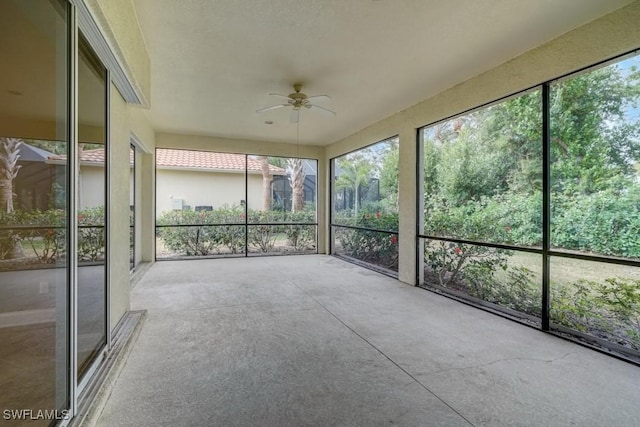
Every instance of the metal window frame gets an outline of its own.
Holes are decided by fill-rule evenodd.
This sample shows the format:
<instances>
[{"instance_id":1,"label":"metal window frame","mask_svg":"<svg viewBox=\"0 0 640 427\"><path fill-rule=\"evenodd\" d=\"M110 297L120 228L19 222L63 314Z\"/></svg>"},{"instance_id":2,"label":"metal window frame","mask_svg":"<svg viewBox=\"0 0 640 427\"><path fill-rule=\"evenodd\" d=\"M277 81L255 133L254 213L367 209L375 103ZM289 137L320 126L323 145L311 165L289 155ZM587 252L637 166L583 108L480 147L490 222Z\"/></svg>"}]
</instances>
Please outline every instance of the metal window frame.
<instances>
[{"instance_id":1,"label":"metal window frame","mask_svg":"<svg viewBox=\"0 0 640 427\"><path fill-rule=\"evenodd\" d=\"M420 214L424 211L424 195L420 185L424 180L424 166L421 162L424 151L424 130L455 118L460 117L536 90L541 91L542 169L543 178L542 199L542 246L538 248L487 242L458 238L428 235L424 233L423 224L416 220L416 285L422 288L457 300L473 306L530 326L520 318L526 314L514 316L513 310L479 301L475 298L462 295L446 288L431 284L425 284L418 269L424 269L424 261L420 249L421 242L425 240L435 240L539 254L542 259L541 323L538 329L636 365L640 365L640 353L603 340L588 336L553 323L550 318L551 291L550 266L553 257L636 267L640 267L640 260L602 255L592 255L572 252L551 246L551 159L550 150L551 140L550 93L553 84L557 83L640 54L640 48L632 50L565 74L556 78L466 110L417 128L416 143L416 218L421 218Z\"/></svg>"},{"instance_id":2,"label":"metal window frame","mask_svg":"<svg viewBox=\"0 0 640 427\"><path fill-rule=\"evenodd\" d=\"M132 246L131 250L132 254L132 260L130 260L130 273L134 272L137 266L136 261L136 213L137 181L136 177L137 149L136 145L130 141L130 152L133 151L133 160L132 167L130 171L133 181L132 189L133 193L132 195L133 205L133 218L132 225L130 225L130 233L132 237Z\"/></svg>"},{"instance_id":3,"label":"metal window frame","mask_svg":"<svg viewBox=\"0 0 640 427\"><path fill-rule=\"evenodd\" d=\"M311 157L297 157L277 155L271 156L264 154L236 153L230 153L244 156L245 163L244 170L244 221L236 223L224 223L212 224L208 223L198 224L175 224L161 225L155 224L156 236L158 228L189 227L220 226L244 226L244 253L234 254L215 255L173 258L158 258L157 247L154 256L154 261L177 261L187 259L191 260L198 259L215 259L264 256L289 256L319 254L318 241L318 168L319 160ZM248 213L248 179L249 181L248 161L250 156L261 156L276 157L286 159L299 159L315 162L316 178L314 187L315 195L315 222L265 222L255 223L249 222ZM288 226L290 225L315 226L315 248L314 252L285 254L271 253L257 254L249 251L249 227L258 226ZM190 151L201 151L217 153L228 153L230 152L218 152L210 150L196 150L181 148L170 148L172 149ZM158 189L157 182L157 161L154 161L156 186L155 184L156 198L156 202ZM167 149L167 147L155 147L154 159L157 159L157 149ZM154 215L157 215L157 201L154 207Z\"/></svg>"},{"instance_id":4,"label":"metal window frame","mask_svg":"<svg viewBox=\"0 0 640 427\"><path fill-rule=\"evenodd\" d=\"M78 189L77 183L79 167L77 159L78 133L77 125L78 121L77 107L78 97L78 86L77 82L78 68L78 20L76 8L69 3L70 10L69 36L69 81L68 85L69 105L68 119L69 145L67 152L67 241L68 253L73 256L67 256L69 304L68 309L69 326L68 359L69 372L68 373L69 407L71 418L77 414L78 406L77 362L78 306L78 292L77 288L78 278L77 269L78 265L76 256L77 252L77 202L76 193Z\"/></svg>"},{"instance_id":5,"label":"metal window frame","mask_svg":"<svg viewBox=\"0 0 640 427\"><path fill-rule=\"evenodd\" d=\"M334 227L354 229L389 234L399 236L399 230L394 231L371 228L367 227L353 226L335 223L335 177L335 164L337 159L372 147L395 139L399 142L400 134L393 135L363 146L343 153L329 159L329 217L328 226L329 248L329 254L343 260L386 275L393 278L398 279L399 273L364 261L360 261L354 258L348 257L335 253L335 244Z\"/></svg>"}]
</instances>

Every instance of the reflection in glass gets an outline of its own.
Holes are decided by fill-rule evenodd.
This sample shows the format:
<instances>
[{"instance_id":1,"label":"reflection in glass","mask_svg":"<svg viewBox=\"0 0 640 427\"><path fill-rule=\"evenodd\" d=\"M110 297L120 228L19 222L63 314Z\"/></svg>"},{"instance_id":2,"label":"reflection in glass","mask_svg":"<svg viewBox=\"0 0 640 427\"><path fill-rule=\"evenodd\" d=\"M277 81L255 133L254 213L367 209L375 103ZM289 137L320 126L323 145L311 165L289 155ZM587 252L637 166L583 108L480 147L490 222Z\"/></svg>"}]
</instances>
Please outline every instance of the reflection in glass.
<instances>
[{"instance_id":1,"label":"reflection in glass","mask_svg":"<svg viewBox=\"0 0 640 427\"><path fill-rule=\"evenodd\" d=\"M68 125L68 70L69 8L65 1L35 0L29 2L15 1L0 1L0 25L7 36L0 45L0 55L2 59L0 111L0 344L0 409L64 410L69 407L68 380L68 313L67 226L68 222L67 193L68 166L66 161L55 162L55 156L67 154L69 146ZM48 420L38 420L28 425L48 425Z\"/></svg>"},{"instance_id":2,"label":"reflection in glass","mask_svg":"<svg viewBox=\"0 0 640 427\"><path fill-rule=\"evenodd\" d=\"M425 218L423 234L430 236L449 237L476 241L538 247L542 246L542 126L541 93L536 90L429 127L422 130L424 162L424 210Z\"/></svg>"},{"instance_id":3,"label":"reflection in glass","mask_svg":"<svg viewBox=\"0 0 640 427\"><path fill-rule=\"evenodd\" d=\"M79 162L78 197L78 298L78 378L81 378L106 343L106 214L106 161L107 157L106 136L106 72L84 38L80 36L78 48L78 140L77 158Z\"/></svg>"},{"instance_id":4,"label":"reflection in glass","mask_svg":"<svg viewBox=\"0 0 640 427\"><path fill-rule=\"evenodd\" d=\"M433 285L452 290L459 294L471 297L539 319L541 315L542 269L542 256L538 254L446 241L424 239L425 268L424 275L424 284L428 286Z\"/></svg>"}]
</instances>

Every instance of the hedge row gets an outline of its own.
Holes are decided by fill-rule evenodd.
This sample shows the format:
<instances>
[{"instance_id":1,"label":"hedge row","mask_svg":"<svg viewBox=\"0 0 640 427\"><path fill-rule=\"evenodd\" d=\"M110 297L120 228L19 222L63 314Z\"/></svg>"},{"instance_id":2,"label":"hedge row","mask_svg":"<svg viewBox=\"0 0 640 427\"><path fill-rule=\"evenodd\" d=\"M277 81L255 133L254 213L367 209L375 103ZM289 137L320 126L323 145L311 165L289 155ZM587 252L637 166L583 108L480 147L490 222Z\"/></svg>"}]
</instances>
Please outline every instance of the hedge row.
<instances>
[{"instance_id":1,"label":"hedge row","mask_svg":"<svg viewBox=\"0 0 640 427\"><path fill-rule=\"evenodd\" d=\"M310 210L297 212L247 210L246 214L243 207L237 206L225 206L211 211L166 211L157 219L157 236L162 239L165 246L179 255L186 256L203 256L224 253L243 253L245 244L245 220L248 224L248 244L264 253L274 251L279 237L285 236L287 245L284 250L299 252L315 248L316 225L257 225L265 223L280 223L284 222L315 223L315 212Z\"/></svg>"},{"instance_id":2,"label":"hedge row","mask_svg":"<svg viewBox=\"0 0 640 427\"><path fill-rule=\"evenodd\" d=\"M16 248L23 249L30 248L41 263L53 263L66 258L66 211L58 209L53 209L44 211L17 211L10 213L0 213L0 223L3 227L0 231L0 259L5 259L16 256ZM104 259L106 239L104 224L104 207L81 210L78 214L78 261L98 261Z\"/></svg>"}]
</instances>

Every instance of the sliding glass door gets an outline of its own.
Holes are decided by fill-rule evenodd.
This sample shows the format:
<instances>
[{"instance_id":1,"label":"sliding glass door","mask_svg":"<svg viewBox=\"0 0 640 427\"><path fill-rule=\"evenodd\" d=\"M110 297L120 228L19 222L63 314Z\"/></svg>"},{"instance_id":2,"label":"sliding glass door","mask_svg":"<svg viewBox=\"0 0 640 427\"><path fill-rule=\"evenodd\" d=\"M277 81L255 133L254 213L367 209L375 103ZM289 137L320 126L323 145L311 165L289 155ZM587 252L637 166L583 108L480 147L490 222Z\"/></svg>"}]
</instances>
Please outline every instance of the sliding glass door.
<instances>
[{"instance_id":1,"label":"sliding glass door","mask_svg":"<svg viewBox=\"0 0 640 427\"><path fill-rule=\"evenodd\" d=\"M66 2L51 0L7 0L0 3L0 25L5 35L0 40L0 56L2 60L0 103L0 343L0 406L4 420L12 419L19 425L28 420L29 425L47 425L54 419L64 418L71 404L69 376L70 304L69 231L70 207L69 188L71 181L70 167L66 159L70 149L70 48L71 8ZM50 411L44 416L37 419L38 411Z\"/></svg>"},{"instance_id":2,"label":"sliding glass door","mask_svg":"<svg viewBox=\"0 0 640 427\"><path fill-rule=\"evenodd\" d=\"M106 343L106 204L107 161L108 155L106 124L106 70L83 37L79 36L78 47L78 145L76 150L78 163L77 224L78 247L77 258L78 267L77 356L78 379L82 379Z\"/></svg>"}]
</instances>

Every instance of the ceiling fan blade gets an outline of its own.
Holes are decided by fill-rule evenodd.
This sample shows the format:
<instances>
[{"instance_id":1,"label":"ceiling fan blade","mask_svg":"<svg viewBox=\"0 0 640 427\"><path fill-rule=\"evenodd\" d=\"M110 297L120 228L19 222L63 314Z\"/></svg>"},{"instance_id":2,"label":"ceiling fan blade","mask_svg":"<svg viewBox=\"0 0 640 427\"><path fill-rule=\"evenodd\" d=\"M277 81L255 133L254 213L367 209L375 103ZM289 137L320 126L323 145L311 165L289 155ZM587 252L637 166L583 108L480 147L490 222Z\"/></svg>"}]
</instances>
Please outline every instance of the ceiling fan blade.
<instances>
[{"instance_id":1,"label":"ceiling fan blade","mask_svg":"<svg viewBox=\"0 0 640 427\"><path fill-rule=\"evenodd\" d=\"M319 111L326 114L336 116L336 113L333 111L323 107L316 105L313 104L308 107L311 109L317 110Z\"/></svg>"},{"instance_id":2,"label":"ceiling fan blade","mask_svg":"<svg viewBox=\"0 0 640 427\"><path fill-rule=\"evenodd\" d=\"M273 96L279 97L287 100L289 99L289 97L285 95L274 93L268 93L268 95Z\"/></svg>"},{"instance_id":3,"label":"ceiling fan blade","mask_svg":"<svg viewBox=\"0 0 640 427\"><path fill-rule=\"evenodd\" d=\"M293 123L298 123L299 119L299 114L300 110L298 109L293 109L290 116L290 122Z\"/></svg>"},{"instance_id":4,"label":"ceiling fan blade","mask_svg":"<svg viewBox=\"0 0 640 427\"><path fill-rule=\"evenodd\" d=\"M312 101L325 101L333 99L330 96L326 95L313 95L315 96L310 96L306 98L307 100Z\"/></svg>"},{"instance_id":5,"label":"ceiling fan blade","mask_svg":"<svg viewBox=\"0 0 640 427\"><path fill-rule=\"evenodd\" d=\"M276 109L289 106L289 104L280 104L276 105L270 106L256 110L256 113L260 113Z\"/></svg>"}]
</instances>

